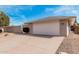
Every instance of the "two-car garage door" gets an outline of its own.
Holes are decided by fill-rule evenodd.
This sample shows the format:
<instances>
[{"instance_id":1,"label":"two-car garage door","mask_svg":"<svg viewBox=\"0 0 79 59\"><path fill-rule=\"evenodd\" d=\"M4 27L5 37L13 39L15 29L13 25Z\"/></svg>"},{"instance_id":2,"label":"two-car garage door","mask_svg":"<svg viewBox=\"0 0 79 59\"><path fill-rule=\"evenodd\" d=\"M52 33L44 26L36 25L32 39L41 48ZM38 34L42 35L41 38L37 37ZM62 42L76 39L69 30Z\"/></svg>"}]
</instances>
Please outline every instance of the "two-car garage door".
<instances>
[{"instance_id":1,"label":"two-car garage door","mask_svg":"<svg viewBox=\"0 0 79 59\"><path fill-rule=\"evenodd\" d=\"M59 21L52 21L54 22L41 23L34 23L33 26L33 34L37 34L48 35L59 35L60 34L59 31L60 33L60 28Z\"/></svg>"}]
</instances>

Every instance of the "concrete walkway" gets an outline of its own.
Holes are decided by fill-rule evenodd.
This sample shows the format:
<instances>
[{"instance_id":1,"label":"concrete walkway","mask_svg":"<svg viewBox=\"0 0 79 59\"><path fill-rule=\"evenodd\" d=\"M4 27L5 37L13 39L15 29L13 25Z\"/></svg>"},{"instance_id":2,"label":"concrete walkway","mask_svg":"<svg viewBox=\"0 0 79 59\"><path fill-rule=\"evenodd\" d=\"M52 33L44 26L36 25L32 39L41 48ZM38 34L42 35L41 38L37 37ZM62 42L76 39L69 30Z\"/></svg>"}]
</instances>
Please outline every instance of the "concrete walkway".
<instances>
[{"instance_id":1,"label":"concrete walkway","mask_svg":"<svg viewBox=\"0 0 79 59\"><path fill-rule=\"evenodd\" d=\"M27 35L22 35L18 34L8 33L7 36L5 32L4 34L0 34L0 53L25 53L38 54L36 53L40 54L38 53L42 54L47 53L45 54L51 53L55 53L60 45L64 39L64 37L45 37L41 36L43 37L39 36Z\"/></svg>"}]
</instances>

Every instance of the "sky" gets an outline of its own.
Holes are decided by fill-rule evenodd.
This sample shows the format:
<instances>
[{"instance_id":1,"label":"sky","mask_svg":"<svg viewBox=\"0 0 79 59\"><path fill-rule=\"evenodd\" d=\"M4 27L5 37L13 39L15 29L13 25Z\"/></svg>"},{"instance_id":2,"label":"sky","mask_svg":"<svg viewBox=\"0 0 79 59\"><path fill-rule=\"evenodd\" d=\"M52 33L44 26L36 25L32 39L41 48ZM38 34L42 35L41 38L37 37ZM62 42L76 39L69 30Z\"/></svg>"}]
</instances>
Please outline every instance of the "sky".
<instances>
[{"instance_id":1,"label":"sky","mask_svg":"<svg viewBox=\"0 0 79 59\"><path fill-rule=\"evenodd\" d=\"M54 16L77 16L77 21L79 24L79 5L0 5L0 11L2 11L7 15L9 16L10 20L10 25L13 26L18 25L22 25L23 23L33 21L38 20L45 17Z\"/></svg>"}]
</instances>

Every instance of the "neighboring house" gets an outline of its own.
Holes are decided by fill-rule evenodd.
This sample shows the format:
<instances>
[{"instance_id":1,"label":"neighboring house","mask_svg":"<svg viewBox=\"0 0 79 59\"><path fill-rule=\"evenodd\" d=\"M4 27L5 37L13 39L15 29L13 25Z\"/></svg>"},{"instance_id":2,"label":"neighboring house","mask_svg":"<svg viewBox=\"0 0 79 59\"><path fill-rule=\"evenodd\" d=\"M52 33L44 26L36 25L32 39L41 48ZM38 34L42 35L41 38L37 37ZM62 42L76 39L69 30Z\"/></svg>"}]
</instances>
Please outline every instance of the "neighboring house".
<instances>
[{"instance_id":1,"label":"neighboring house","mask_svg":"<svg viewBox=\"0 0 79 59\"><path fill-rule=\"evenodd\" d=\"M25 23L24 22L23 28L23 32L33 34L46 35L59 35L68 36L70 31L70 26L72 26L76 21L76 17L74 16L54 16L52 17L47 17L36 21Z\"/></svg>"}]
</instances>

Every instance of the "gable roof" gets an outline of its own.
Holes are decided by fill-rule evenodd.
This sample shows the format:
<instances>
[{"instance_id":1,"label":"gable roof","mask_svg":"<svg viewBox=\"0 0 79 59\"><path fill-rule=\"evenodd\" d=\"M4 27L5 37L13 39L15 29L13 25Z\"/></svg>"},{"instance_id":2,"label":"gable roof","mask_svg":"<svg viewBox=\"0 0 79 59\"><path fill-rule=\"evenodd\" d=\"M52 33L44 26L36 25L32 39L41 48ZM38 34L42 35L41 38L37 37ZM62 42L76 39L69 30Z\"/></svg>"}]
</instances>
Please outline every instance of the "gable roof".
<instances>
[{"instance_id":1,"label":"gable roof","mask_svg":"<svg viewBox=\"0 0 79 59\"><path fill-rule=\"evenodd\" d=\"M27 22L23 24L28 24L38 22L44 21L55 20L62 20L63 19L64 20L72 18L78 18L75 16L50 16L52 17L47 17L37 20L31 22Z\"/></svg>"}]
</instances>

